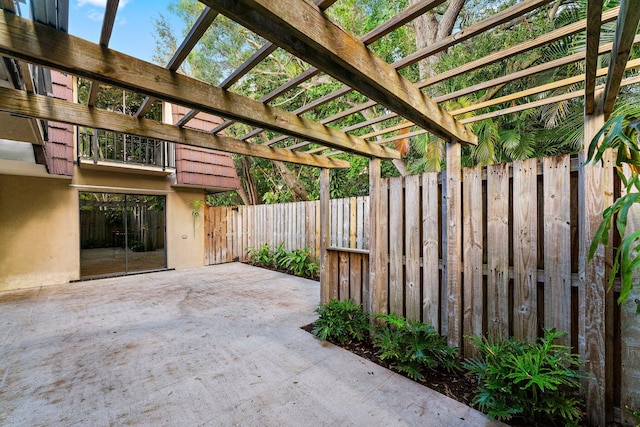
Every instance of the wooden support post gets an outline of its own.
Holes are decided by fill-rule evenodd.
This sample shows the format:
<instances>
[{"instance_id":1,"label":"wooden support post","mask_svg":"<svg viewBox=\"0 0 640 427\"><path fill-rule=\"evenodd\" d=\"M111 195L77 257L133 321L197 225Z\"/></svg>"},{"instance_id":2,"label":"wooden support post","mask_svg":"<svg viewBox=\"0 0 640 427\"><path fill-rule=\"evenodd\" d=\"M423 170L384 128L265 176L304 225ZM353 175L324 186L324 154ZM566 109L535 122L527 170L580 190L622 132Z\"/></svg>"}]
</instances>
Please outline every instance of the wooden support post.
<instances>
[{"instance_id":1,"label":"wooden support post","mask_svg":"<svg viewBox=\"0 0 640 427\"><path fill-rule=\"evenodd\" d=\"M328 271L329 266L327 248L329 246L330 232L330 202L329 198L330 194L330 170L324 167L320 172L320 303L326 303L330 300L332 283L329 283L335 272Z\"/></svg>"},{"instance_id":2,"label":"wooden support post","mask_svg":"<svg viewBox=\"0 0 640 427\"><path fill-rule=\"evenodd\" d=\"M640 408L640 378L637 374L640 370L640 359L638 355L640 351L640 315L635 314L637 303L640 299L640 292L636 284L640 281L640 271L636 271L633 276L634 286L626 302L621 305L620 320L621 350L621 375L620 394L621 400L620 404L622 422L624 426L637 424L626 407L635 409ZM640 230L640 206L634 204L629 211L626 233L630 234ZM625 175L630 176L630 169L625 166Z\"/></svg>"},{"instance_id":3,"label":"wooden support post","mask_svg":"<svg viewBox=\"0 0 640 427\"><path fill-rule=\"evenodd\" d=\"M387 231L381 227L382 202L380 158L373 158L370 160L369 171L370 176L369 189L370 191L369 228L369 307L372 313L386 313L387 297L387 284L383 281L386 258L386 248L382 247L382 234Z\"/></svg>"},{"instance_id":4,"label":"wooden support post","mask_svg":"<svg viewBox=\"0 0 640 427\"><path fill-rule=\"evenodd\" d=\"M583 381L583 386L587 410L586 421L589 425L604 426L611 418L611 408L607 408L605 395L608 381L606 375L606 333L607 329L606 302L606 264L605 249L601 244L590 263L587 259L589 247L602 218L602 212L605 207L604 200L605 192L612 189L605 189L604 169L600 163L585 166L579 169L579 306L579 352L586 362L584 368L589 377ZM584 163L588 147L592 139L605 122L601 102L597 102L594 114L585 116L584 125L584 148L580 155L580 164ZM602 93L596 93L596 101Z\"/></svg>"},{"instance_id":5,"label":"wooden support post","mask_svg":"<svg viewBox=\"0 0 640 427\"><path fill-rule=\"evenodd\" d=\"M447 144L446 159L447 164L446 175L447 186L445 199L447 212L446 223L446 272L448 319L448 345L452 347L459 347L462 342L462 294L461 259L462 249L461 245L462 233L461 194L461 146L456 140Z\"/></svg>"}]
</instances>

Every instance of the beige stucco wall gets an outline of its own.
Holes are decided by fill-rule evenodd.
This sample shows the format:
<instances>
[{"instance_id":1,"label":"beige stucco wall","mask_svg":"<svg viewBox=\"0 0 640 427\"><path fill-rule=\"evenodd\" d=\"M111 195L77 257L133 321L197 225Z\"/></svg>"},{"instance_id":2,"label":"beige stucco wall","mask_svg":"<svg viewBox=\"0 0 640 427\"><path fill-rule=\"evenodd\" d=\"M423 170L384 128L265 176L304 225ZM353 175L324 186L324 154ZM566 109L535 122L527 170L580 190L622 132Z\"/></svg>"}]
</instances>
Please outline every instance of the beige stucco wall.
<instances>
[{"instance_id":1,"label":"beige stucco wall","mask_svg":"<svg viewBox=\"0 0 640 427\"><path fill-rule=\"evenodd\" d=\"M50 178L39 178L20 176L0 175L0 271L0 291L65 283L80 278L80 265L78 195L80 191L126 193L166 195L166 228L167 268L180 269L204 265L204 231L202 213L196 218L195 231L190 200L204 199L204 190L172 187L170 177L140 175L121 171L117 173L76 168L73 180Z\"/></svg>"},{"instance_id":2,"label":"beige stucco wall","mask_svg":"<svg viewBox=\"0 0 640 427\"><path fill-rule=\"evenodd\" d=\"M34 287L57 283L63 283L78 278L79 271L78 202L77 194L69 186L69 180L63 179L0 175L0 290Z\"/></svg>"}]
</instances>

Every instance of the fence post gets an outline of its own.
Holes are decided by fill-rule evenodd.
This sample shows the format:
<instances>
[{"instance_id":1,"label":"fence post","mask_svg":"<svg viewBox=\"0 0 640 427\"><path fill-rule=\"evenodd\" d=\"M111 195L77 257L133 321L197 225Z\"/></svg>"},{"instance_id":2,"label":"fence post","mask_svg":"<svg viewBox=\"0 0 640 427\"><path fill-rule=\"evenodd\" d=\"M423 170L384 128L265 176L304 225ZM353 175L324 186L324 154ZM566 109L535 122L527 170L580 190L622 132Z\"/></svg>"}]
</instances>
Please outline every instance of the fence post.
<instances>
[{"instance_id":1,"label":"fence post","mask_svg":"<svg viewBox=\"0 0 640 427\"><path fill-rule=\"evenodd\" d=\"M445 198L447 215L446 219L446 250L445 254L447 295L448 325L447 329L448 345L452 347L460 347L462 340L462 314L461 305L462 301L461 262L462 246L461 248L462 228L461 203L461 144L454 140L446 144L446 181L447 181Z\"/></svg>"},{"instance_id":2,"label":"fence post","mask_svg":"<svg viewBox=\"0 0 640 427\"><path fill-rule=\"evenodd\" d=\"M386 254L383 253L386 249L381 246L382 231L380 226L381 204L381 178L380 159L376 158L371 158L369 168L369 192L370 198L369 219L369 295L369 308L372 313L382 313L387 311L383 306L384 300L383 294L387 284L383 283L381 271Z\"/></svg>"},{"instance_id":3,"label":"fence post","mask_svg":"<svg viewBox=\"0 0 640 427\"><path fill-rule=\"evenodd\" d=\"M328 258L327 247L329 246L330 230L330 218L329 214L330 210L329 202L330 194L330 170L324 167L320 172L320 288L320 303L327 303L330 299L331 286L328 280L333 276L328 270Z\"/></svg>"},{"instance_id":4,"label":"fence post","mask_svg":"<svg viewBox=\"0 0 640 427\"><path fill-rule=\"evenodd\" d=\"M604 200L606 192L612 193L612 188L605 188L604 169L601 164L592 163L579 169L579 303L580 309L578 331L579 354L585 359L585 370L589 377L583 381L588 423L595 426L604 426L612 417L611 405L607 405L607 386L611 387L611 366L606 365L606 334L611 316L606 314L606 256L604 247L600 246L591 261L587 261L589 247L599 225L605 205ZM591 115L585 115L584 124L584 147L580 155L580 164L584 165L590 141L604 124L604 114L600 107Z\"/></svg>"}]
</instances>

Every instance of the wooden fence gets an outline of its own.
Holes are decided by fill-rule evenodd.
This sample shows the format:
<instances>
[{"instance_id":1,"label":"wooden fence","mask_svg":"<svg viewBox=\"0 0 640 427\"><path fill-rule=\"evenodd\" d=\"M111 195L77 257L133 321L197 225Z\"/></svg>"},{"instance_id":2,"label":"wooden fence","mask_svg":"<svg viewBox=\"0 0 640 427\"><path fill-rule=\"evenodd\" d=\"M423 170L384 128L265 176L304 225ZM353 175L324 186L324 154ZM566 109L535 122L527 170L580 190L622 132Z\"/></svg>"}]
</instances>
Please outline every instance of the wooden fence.
<instances>
[{"instance_id":1,"label":"wooden fence","mask_svg":"<svg viewBox=\"0 0 640 427\"><path fill-rule=\"evenodd\" d=\"M513 337L530 341L542 335L544 327L568 332L563 341L586 358L588 364L593 362L584 331L590 307L581 306L580 267L579 239L580 217L579 170L576 159L562 156L465 169L460 172L462 180L458 199L447 192L447 175L434 173L381 180L376 200L377 211L370 212L370 197L331 200L328 207L330 228L322 271L322 298L352 299L371 311L392 312L432 324L444 335L462 337L456 344L465 356L475 352L466 336L478 334ZM210 208L209 212L226 212L227 259L246 259L246 248L283 242L288 249L310 247L319 255L321 246L319 202L230 208ZM615 291L606 295L606 333L607 399L609 407L623 408L636 394L622 378L638 378L637 347L629 345L625 334L638 334L637 323L612 303L618 295ZM458 227L460 246L458 252L447 246L454 226ZM606 174L611 198L620 191L613 184L614 170L609 167ZM369 251L375 237L379 259L370 259ZM458 273L459 281L456 290L450 288L452 273ZM372 297L374 272L382 286ZM369 221L375 221L377 238L369 228ZM460 220L452 225L455 217L447 211L459 212Z\"/></svg>"}]
</instances>

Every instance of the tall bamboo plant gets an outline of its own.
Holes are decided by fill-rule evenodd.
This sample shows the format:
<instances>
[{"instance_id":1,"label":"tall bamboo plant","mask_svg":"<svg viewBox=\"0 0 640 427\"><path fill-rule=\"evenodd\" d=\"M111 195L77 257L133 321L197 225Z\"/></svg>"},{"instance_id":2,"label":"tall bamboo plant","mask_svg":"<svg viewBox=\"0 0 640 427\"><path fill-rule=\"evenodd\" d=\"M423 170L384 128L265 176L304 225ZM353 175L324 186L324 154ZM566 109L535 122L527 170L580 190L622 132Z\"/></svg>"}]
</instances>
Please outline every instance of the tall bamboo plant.
<instances>
[{"instance_id":1,"label":"tall bamboo plant","mask_svg":"<svg viewBox=\"0 0 640 427\"><path fill-rule=\"evenodd\" d=\"M610 206L603 211L603 218L590 247L588 260L592 259L600 243L607 245L611 228L614 223L621 237L621 242L615 250L614 263L611 270L607 287L611 289L615 278L619 272L621 279L621 288L618 303L621 304L627 300L633 288L633 273L640 268L640 229L627 234L626 229L630 211L635 204L640 203L640 119L626 115L620 115L609 119L591 142L588 151L587 163L601 161L606 150L611 149L617 150L616 163L616 170L624 190L622 195ZM629 174L624 174L623 165L628 165ZM637 303L636 313L640 315L640 303Z\"/></svg>"}]
</instances>

